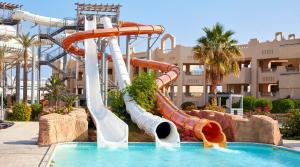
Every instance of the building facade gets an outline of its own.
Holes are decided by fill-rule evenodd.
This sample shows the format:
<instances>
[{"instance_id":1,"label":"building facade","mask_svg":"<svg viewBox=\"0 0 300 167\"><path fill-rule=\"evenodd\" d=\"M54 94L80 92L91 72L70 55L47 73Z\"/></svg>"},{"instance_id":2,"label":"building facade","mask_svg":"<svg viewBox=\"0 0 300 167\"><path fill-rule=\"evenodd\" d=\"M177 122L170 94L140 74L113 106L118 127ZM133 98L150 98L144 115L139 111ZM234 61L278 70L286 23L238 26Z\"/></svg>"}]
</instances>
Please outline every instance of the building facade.
<instances>
[{"instance_id":1,"label":"building facade","mask_svg":"<svg viewBox=\"0 0 300 167\"><path fill-rule=\"evenodd\" d=\"M219 91L252 96L259 98L265 98L273 100L289 96L296 99L300 98L300 74L299 70L300 64L300 39L296 39L294 34L290 34L286 40L282 33L278 31L272 41L261 42L257 39L251 39L247 44L239 45L243 56L240 60L240 73L237 77L232 74L226 77L218 87ZM205 83L204 65L194 60L192 47L188 47L176 44L176 40L174 36L166 33L161 40L161 46L152 51L152 59L158 61L166 62L175 64L180 68L181 73L177 80L173 84L174 96L173 100L178 107L184 102L189 101L194 102L200 106L205 105L207 98L205 95L205 91L209 90L209 84ZM80 63L78 70L77 82L75 80L68 82L68 89L75 93L82 94L80 99L85 100L84 85L84 63ZM110 85L114 86L114 80L115 76L113 66L109 63L108 75L110 81ZM69 61L68 66L67 73L75 73L75 61ZM131 48L131 55L140 58L146 58L148 53L144 52L134 53ZM130 69L132 77L143 69L135 69Z\"/></svg>"}]
</instances>

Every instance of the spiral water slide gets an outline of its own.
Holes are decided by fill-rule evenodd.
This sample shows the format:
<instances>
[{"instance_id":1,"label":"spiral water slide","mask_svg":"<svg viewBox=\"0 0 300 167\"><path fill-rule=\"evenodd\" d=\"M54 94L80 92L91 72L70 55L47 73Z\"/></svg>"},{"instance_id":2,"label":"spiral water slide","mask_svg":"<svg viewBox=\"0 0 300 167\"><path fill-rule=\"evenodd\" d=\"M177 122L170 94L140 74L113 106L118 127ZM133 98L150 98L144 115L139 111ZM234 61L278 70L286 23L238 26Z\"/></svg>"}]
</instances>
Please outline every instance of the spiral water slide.
<instances>
[{"instance_id":1,"label":"spiral water slide","mask_svg":"<svg viewBox=\"0 0 300 167\"><path fill-rule=\"evenodd\" d=\"M153 26L145 25L129 22L122 22L118 28L112 28L109 18L103 18L104 29L97 29L74 34L66 38L63 42L63 46L67 51L80 56L85 56L85 50L84 50L71 44L84 39L95 38L109 37L109 42L115 69L117 70L118 86L122 89L128 84L130 84L129 76L115 36L128 35L151 34L160 34L164 32L164 28L161 26ZM226 146L226 138L219 124L216 122L187 115L176 107L171 101L160 92L157 92L158 102L161 114L167 119L175 123L177 127L194 132L196 137L203 140L205 147L210 147L217 145L224 147ZM161 118L159 119L147 113L134 102L127 93L124 97L126 107L132 118L137 124L145 130L151 133L156 137L156 141L159 139L168 138L174 141L180 141L177 137L178 134L174 132L173 124ZM172 81L176 79L179 74L179 70L176 66L169 64L155 61L135 59L132 58L130 63L134 66L149 68L162 71L166 73L158 78L157 81L158 88L161 89ZM144 127L147 123L141 118L142 114L149 115L149 118L153 119L154 118L160 121L151 121L159 125L153 125L154 128Z\"/></svg>"}]
</instances>

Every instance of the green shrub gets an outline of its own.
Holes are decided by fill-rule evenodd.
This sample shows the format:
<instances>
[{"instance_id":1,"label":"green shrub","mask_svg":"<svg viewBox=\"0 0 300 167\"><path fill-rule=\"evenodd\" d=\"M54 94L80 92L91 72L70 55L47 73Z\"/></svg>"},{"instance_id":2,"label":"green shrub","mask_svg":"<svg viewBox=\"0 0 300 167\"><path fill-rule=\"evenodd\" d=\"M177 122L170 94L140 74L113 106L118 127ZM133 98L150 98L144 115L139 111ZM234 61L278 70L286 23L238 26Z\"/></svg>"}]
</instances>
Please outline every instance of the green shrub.
<instances>
[{"instance_id":1,"label":"green shrub","mask_svg":"<svg viewBox=\"0 0 300 167\"><path fill-rule=\"evenodd\" d=\"M112 111L115 112L121 112L125 110L126 110L125 102L124 101L123 97L125 93L125 91L121 91L116 89L113 89L108 92L109 104L107 105L111 106Z\"/></svg>"},{"instance_id":2,"label":"green shrub","mask_svg":"<svg viewBox=\"0 0 300 167\"><path fill-rule=\"evenodd\" d=\"M108 92L109 101L108 105L112 107L111 108L112 112L125 122L128 124L132 124L131 118L129 114L127 113L126 108L126 106L123 97L125 93L125 92L123 89L122 91L115 89L113 89Z\"/></svg>"},{"instance_id":3,"label":"green shrub","mask_svg":"<svg viewBox=\"0 0 300 167\"><path fill-rule=\"evenodd\" d=\"M255 102L255 108L262 107L263 108L268 107L270 111L271 109L272 111L273 104L272 106L272 101L268 99L257 99Z\"/></svg>"},{"instance_id":4,"label":"green shrub","mask_svg":"<svg viewBox=\"0 0 300 167\"><path fill-rule=\"evenodd\" d=\"M151 72L152 73L147 73L143 72L133 79L131 85L129 85L126 89L131 97L143 108L149 112L155 113L156 101L156 95L157 89L156 80L155 82L156 77L155 73Z\"/></svg>"},{"instance_id":5,"label":"green shrub","mask_svg":"<svg viewBox=\"0 0 300 167\"><path fill-rule=\"evenodd\" d=\"M197 107L195 103L187 101L187 102L182 103L181 105L181 109L184 110L190 110L197 109Z\"/></svg>"},{"instance_id":6,"label":"green shrub","mask_svg":"<svg viewBox=\"0 0 300 167\"><path fill-rule=\"evenodd\" d=\"M65 102L65 103L68 113L73 109L73 106L78 99L78 96L76 95L71 94L67 93L69 94L62 95L62 101Z\"/></svg>"},{"instance_id":7,"label":"green shrub","mask_svg":"<svg viewBox=\"0 0 300 167\"><path fill-rule=\"evenodd\" d=\"M290 110L295 108L295 102L291 99L281 99L273 101L273 106L272 113L286 113Z\"/></svg>"},{"instance_id":8,"label":"green shrub","mask_svg":"<svg viewBox=\"0 0 300 167\"><path fill-rule=\"evenodd\" d=\"M244 96L243 99L243 108L246 112L247 111L255 110L255 106L256 102L257 99L255 97L251 96Z\"/></svg>"},{"instance_id":9,"label":"green shrub","mask_svg":"<svg viewBox=\"0 0 300 167\"><path fill-rule=\"evenodd\" d=\"M300 110L298 109L295 109L291 110L291 112L292 114L284 124L283 122L283 129L282 127L281 131L284 137L290 138L291 137L300 137Z\"/></svg>"},{"instance_id":10,"label":"green shrub","mask_svg":"<svg viewBox=\"0 0 300 167\"><path fill-rule=\"evenodd\" d=\"M299 110L300 106L300 99L296 99L294 100L295 106L295 108L298 108Z\"/></svg>"},{"instance_id":11,"label":"green shrub","mask_svg":"<svg viewBox=\"0 0 300 167\"><path fill-rule=\"evenodd\" d=\"M17 103L19 104L14 104L13 108L12 109L13 112L12 113L9 117L9 120L14 121L30 121L31 115L31 107L26 104L22 103Z\"/></svg>"},{"instance_id":12,"label":"green shrub","mask_svg":"<svg viewBox=\"0 0 300 167\"><path fill-rule=\"evenodd\" d=\"M32 110L31 115L31 120L37 120L39 115L42 111L43 109L41 104L32 104L31 107L31 112Z\"/></svg>"}]
</instances>

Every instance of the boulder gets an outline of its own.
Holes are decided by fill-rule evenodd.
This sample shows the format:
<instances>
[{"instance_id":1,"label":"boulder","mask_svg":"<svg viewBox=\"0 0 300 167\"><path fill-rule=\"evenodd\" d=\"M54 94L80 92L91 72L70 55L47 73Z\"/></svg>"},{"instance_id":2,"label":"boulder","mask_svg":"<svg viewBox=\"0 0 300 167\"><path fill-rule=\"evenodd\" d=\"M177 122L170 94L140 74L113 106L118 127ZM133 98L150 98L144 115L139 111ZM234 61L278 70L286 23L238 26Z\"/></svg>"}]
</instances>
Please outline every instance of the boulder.
<instances>
[{"instance_id":1,"label":"boulder","mask_svg":"<svg viewBox=\"0 0 300 167\"><path fill-rule=\"evenodd\" d=\"M68 114L63 115L55 113L50 114L41 116L39 122L39 133L38 144L42 146L50 145L56 143L64 142L81 141L87 141L88 139L88 126L87 115L84 109L76 108Z\"/></svg>"},{"instance_id":2,"label":"boulder","mask_svg":"<svg viewBox=\"0 0 300 167\"><path fill-rule=\"evenodd\" d=\"M208 110L204 110L200 111L199 110L195 110L188 113L188 114L199 117L199 118L203 118L216 121L216 122L220 123L224 133L225 133L228 141L243 142L251 142L264 143L278 145L282 145L282 137L279 128L278 122L270 117L263 115L254 115L247 119L240 116Z\"/></svg>"}]
</instances>

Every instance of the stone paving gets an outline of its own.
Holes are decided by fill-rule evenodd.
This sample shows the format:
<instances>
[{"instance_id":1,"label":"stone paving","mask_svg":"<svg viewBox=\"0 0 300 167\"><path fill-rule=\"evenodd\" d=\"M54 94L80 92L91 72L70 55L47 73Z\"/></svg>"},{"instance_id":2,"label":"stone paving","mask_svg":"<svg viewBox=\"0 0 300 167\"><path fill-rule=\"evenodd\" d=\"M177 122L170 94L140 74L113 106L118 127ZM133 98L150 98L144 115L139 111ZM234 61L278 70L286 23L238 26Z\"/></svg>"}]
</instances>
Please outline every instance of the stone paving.
<instances>
[{"instance_id":1,"label":"stone paving","mask_svg":"<svg viewBox=\"0 0 300 167\"><path fill-rule=\"evenodd\" d=\"M16 122L12 127L5 129L0 130L0 166L11 167L32 167L45 166L47 162L45 162L45 156L49 149L49 147L41 147L37 146L38 130L39 126L39 122Z\"/></svg>"}]
</instances>

